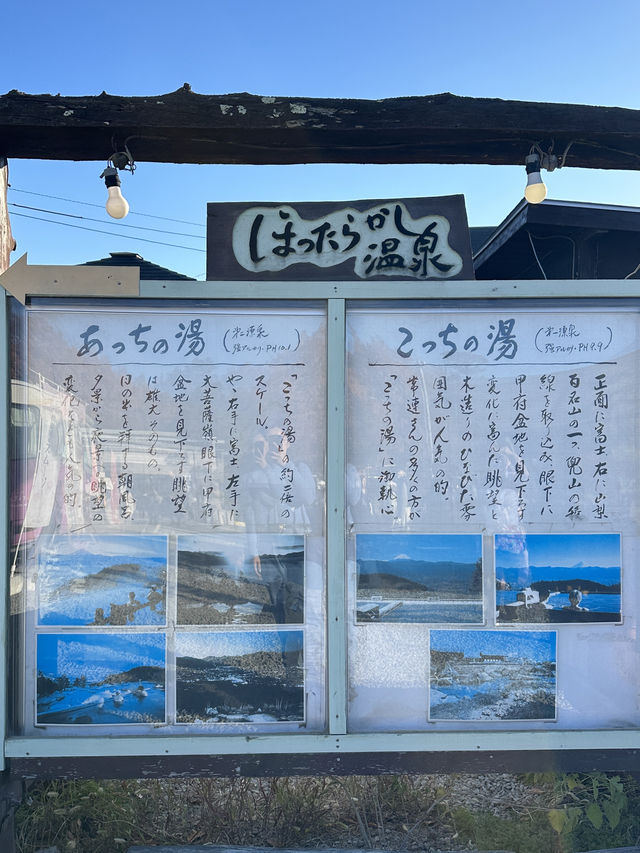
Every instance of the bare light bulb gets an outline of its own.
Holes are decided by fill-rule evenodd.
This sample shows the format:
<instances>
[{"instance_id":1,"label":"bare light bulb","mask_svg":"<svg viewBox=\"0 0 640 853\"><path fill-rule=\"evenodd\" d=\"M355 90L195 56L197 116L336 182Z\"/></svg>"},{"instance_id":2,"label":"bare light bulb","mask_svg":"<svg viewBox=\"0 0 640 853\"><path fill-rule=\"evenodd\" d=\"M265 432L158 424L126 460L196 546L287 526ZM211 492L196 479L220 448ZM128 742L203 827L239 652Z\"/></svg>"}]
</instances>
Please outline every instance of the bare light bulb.
<instances>
[{"instance_id":1,"label":"bare light bulb","mask_svg":"<svg viewBox=\"0 0 640 853\"><path fill-rule=\"evenodd\" d=\"M532 204L537 204L541 202L546 198L547 192L547 188L542 180L540 172L541 166L540 157L536 154L531 154L526 157L525 161L527 176L527 184L524 192L524 196L527 201Z\"/></svg>"},{"instance_id":2,"label":"bare light bulb","mask_svg":"<svg viewBox=\"0 0 640 853\"><path fill-rule=\"evenodd\" d=\"M120 188L121 182L116 168L108 166L100 176L104 178L108 193L108 198L105 206L108 214L113 218L120 219L126 217L129 211L129 204L123 196Z\"/></svg>"},{"instance_id":3,"label":"bare light bulb","mask_svg":"<svg viewBox=\"0 0 640 853\"><path fill-rule=\"evenodd\" d=\"M124 218L129 213L129 204L123 196L119 186L114 186L112 187L108 187L108 194L109 196L105 206L108 214L112 217L118 219Z\"/></svg>"}]
</instances>

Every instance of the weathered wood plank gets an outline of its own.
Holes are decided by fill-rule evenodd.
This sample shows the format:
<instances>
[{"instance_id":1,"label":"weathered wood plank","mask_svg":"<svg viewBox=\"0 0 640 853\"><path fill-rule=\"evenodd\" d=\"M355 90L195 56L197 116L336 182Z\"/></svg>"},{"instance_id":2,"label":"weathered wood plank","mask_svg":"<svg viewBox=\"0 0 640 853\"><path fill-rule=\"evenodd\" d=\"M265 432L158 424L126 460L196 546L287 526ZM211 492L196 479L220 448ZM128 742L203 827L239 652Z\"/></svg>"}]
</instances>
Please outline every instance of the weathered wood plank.
<instances>
[{"instance_id":1,"label":"weathered wood plank","mask_svg":"<svg viewBox=\"0 0 640 853\"><path fill-rule=\"evenodd\" d=\"M227 847L217 844L170 844L152 845L130 847L126 853L273 853L273 847ZM322 847L304 848L278 847L278 853L362 853L362 847ZM488 850L484 853L512 853L508 850ZM627 847L628 851L640 851L640 847ZM371 848L367 853L381 853L381 851ZM605 850L597 850L593 853L610 853ZM39 850L38 853L50 853L47 850ZM622 853L625 853L625 848L622 848ZM58 853L55 849L52 853ZM619 849L614 853L620 853ZM434 853L438 853L437 849Z\"/></svg>"},{"instance_id":2,"label":"weathered wood plank","mask_svg":"<svg viewBox=\"0 0 640 853\"><path fill-rule=\"evenodd\" d=\"M147 756L16 758L10 761L10 773L17 778L52 778L69 779L92 778L148 778L209 776L214 777L263 777L309 775L372 775L405 773L412 774L466 772L479 773L496 772L592 772L597 771L624 772L640 772L640 750L567 750L558 751L426 752L328 753L252 755Z\"/></svg>"},{"instance_id":3,"label":"weathered wood plank","mask_svg":"<svg viewBox=\"0 0 640 853\"><path fill-rule=\"evenodd\" d=\"M448 93L378 100L320 99L257 96L250 94L205 95L192 92L187 83L182 89L164 95L143 97L97 96L76 97L25 94L14 90L0 97L0 154L6 157L79 160L104 160L127 141L136 161L249 164L334 163L465 163L522 164L533 142L560 155L571 142L566 165L592 168L640 169L640 111L611 107L510 101L456 96Z\"/></svg>"},{"instance_id":4,"label":"weathered wood plank","mask_svg":"<svg viewBox=\"0 0 640 853\"><path fill-rule=\"evenodd\" d=\"M587 853L640 853L640 846L632 846L628 847L619 848L621 847L601 849L597 850L587 851Z\"/></svg>"},{"instance_id":5,"label":"weathered wood plank","mask_svg":"<svg viewBox=\"0 0 640 853\"><path fill-rule=\"evenodd\" d=\"M206 844L204 845L137 845L129 848L126 853L273 853L274 847L259 847ZM362 848L328 848L317 847L313 848L277 848L278 853L362 853ZM486 851L486 853L510 853L501 849L500 851ZM382 853L372 847L368 853ZM640 848L627 848L628 851L640 850ZM607 851L595 851L595 853L607 853ZM47 853L47 851L40 851L37 853ZM626 853L623 848L622 853Z\"/></svg>"},{"instance_id":6,"label":"weathered wood plank","mask_svg":"<svg viewBox=\"0 0 640 853\"><path fill-rule=\"evenodd\" d=\"M137 846L130 847L126 853L266 853L274 848L206 845L181 845ZM620 848L609 848L600 850L588 851L586 853L640 853L640 846ZM361 849L327 848L313 848L313 853L361 853ZM278 848L278 853L309 853L309 848L304 849ZM504 849L497 851L486 851L486 853L510 853ZM374 848L370 853L378 853ZM47 851L40 851L40 853L47 853Z\"/></svg>"},{"instance_id":7,"label":"weathered wood plank","mask_svg":"<svg viewBox=\"0 0 640 853\"><path fill-rule=\"evenodd\" d=\"M204 845L188 845L136 845L129 848L127 853L272 853L274 847L257 847L249 846L208 844ZM327 848L317 847L313 849L313 853L361 853L361 850L350 848ZM278 853L309 853L309 847L305 850L300 848L278 848ZM370 853L378 853L373 848Z\"/></svg>"}]
</instances>

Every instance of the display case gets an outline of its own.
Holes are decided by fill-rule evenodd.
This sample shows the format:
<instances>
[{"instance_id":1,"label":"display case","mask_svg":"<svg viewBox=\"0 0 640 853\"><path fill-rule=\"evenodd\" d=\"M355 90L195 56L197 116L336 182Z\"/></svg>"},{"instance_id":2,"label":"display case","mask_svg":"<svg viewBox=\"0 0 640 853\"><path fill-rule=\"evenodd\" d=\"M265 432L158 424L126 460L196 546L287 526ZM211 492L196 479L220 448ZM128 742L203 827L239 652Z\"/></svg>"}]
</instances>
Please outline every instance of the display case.
<instances>
[{"instance_id":1,"label":"display case","mask_svg":"<svg viewBox=\"0 0 640 853\"><path fill-rule=\"evenodd\" d=\"M9 685L5 753L18 773L83 774L93 761L118 762L119 772L254 772L259 764L275 772L370 772L434 768L637 767L640 752L638 522L640 303L632 282L527 283L195 283L143 282L138 299L33 299L25 309L8 299L11 346L7 382Z\"/></svg>"}]
</instances>

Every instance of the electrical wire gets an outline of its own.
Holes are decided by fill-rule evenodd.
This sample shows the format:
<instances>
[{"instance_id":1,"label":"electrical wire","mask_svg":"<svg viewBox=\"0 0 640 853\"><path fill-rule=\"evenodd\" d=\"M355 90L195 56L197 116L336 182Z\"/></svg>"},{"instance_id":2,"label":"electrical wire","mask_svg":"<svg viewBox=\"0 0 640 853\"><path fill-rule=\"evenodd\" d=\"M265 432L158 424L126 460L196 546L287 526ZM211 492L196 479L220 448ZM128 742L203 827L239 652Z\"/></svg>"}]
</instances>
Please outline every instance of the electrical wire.
<instances>
[{"instance_id":1,"label":"electrical wire","mask_svg":"<svg viewBox=\"0 0 640 853\"><path fill-rule=\"evenodd\" d=\"M135 236L116 233L65 222L59 222L41 217L32 216L27 214L19 213L13 213L14 216L19 217L46 222L46 223L59 225L69 227L101 234L105 234L111 237L116 237L120 239L128 239L140 242L152 243L158 245L182 249L204 253L206 253L205 249L191 247Z\"/></svg>"},{"instance_id":2,"label":"electrical wire","mask_svg":"<svg viewBox=\"0 0 640 853\"><path fill-rule=\"evenodd\" d=\"M634 274L640 270L640 264L638 264L629 274L624 277L624 280L627 280L631 278Z\"/></svg>"},{"instance_id":3,"label":"electrical wire","mask_svg":"<svg viewBox=\"0 0 640 853\"><path fill-rule=\"evenodd\" d=\"M85 216L29 206L20 204L13 202L8 202L8 205L12 207L50 214L53 215L66 217L105 224L104 220ZM120 227L129 228L176 236L183 236L200 240L205 238L203 235L196 235L179 232L170 231L144 226L137 226L118 222L108 223Z\"/></svg>"},{"instance_id":4,"label":"electrical wire","mask_svg":"<svg viewBox=\"0 0 640 853\"><path fill-rule=\"evenodd\" d=\"M102 204L87 202L31 191L26 190L12 186L8 188L14 192L19 192L32 195L64 201L72 203L101 208L105 207ZM204 228L205 226L201 223L166 217L133 211L128 215L134 215L174 222L191 225Z\"/></svg>"},{"instance_id":5,"label":"electrical wire","mask_svg":"<svg viewBox=\"0 0 640 853\"><path fill-rule=\"evenodd\" d=\"M547 280L547 276L537 254L533 241L530 231L527 230L526 234L527 233L535 259L542 274L544 279Z\"/></svg>"},{"instance_id":6,"label":"electrical wire","mask_svg":"<svg viewBox=\"0 0 640 853\"><path fill-rule=\"evenodd\" d=\"M552 235L536 235L536 240L544 240L563 239L569 241L572 245L572 256L571 275L572 281L575 277L576 263L576 244L574 239L567 235L557 234ZM530 240L532 239L529 231L529 236Z\"/></svg>"}]
</instances>

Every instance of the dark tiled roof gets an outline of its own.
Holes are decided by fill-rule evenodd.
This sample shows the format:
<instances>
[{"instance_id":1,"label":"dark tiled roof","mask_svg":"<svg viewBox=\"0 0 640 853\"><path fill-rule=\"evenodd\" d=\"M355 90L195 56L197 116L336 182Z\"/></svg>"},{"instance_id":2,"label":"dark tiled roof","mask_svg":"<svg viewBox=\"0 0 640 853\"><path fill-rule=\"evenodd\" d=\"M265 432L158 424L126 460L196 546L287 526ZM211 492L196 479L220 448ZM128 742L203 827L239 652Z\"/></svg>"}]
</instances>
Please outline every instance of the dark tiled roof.
<instances>
[{"instance_id":1,"label":"dark tiled roof","mask_svg":"<svg viewBox=\"0 0 640 853\"><path fill-rule=\"evenodd\" d=\"M634 207L548 199L539 204L529 204L523 198L479 248L473 249L476 280L539 280L546 279L567 281L575 279L635 279L638 275L638 245L640 237L640 207Z\"/></svg>"},{"instance_id":2,"label":"dark tiled roof","mask_svg":"<svg viewBox=\"0 0 640 853\"><path fill-rule=\"evenodd\" d=\"M475 226L469 228L472 251L473 255L486 243L496 230L496 226Z\"/></svg>"},{"instance_id":3,"label":"dark tiled roof","mask_svg":"<svg viewBox=\"0 0 640 853\"><path fill-rule=\"evenodd\" d=\"M140 269L140 280L166 280L195 281L193 278L174 271L150 262L146 260L136 253L130 252L111 252L110 257L88 262L80 265L103 266L138 266Z\"/></svg>"}]
</instances>

